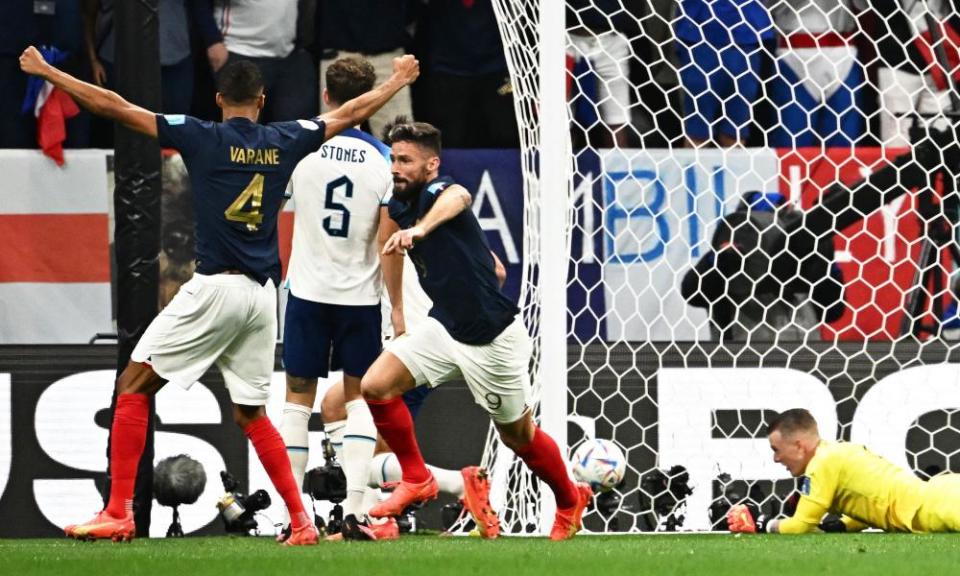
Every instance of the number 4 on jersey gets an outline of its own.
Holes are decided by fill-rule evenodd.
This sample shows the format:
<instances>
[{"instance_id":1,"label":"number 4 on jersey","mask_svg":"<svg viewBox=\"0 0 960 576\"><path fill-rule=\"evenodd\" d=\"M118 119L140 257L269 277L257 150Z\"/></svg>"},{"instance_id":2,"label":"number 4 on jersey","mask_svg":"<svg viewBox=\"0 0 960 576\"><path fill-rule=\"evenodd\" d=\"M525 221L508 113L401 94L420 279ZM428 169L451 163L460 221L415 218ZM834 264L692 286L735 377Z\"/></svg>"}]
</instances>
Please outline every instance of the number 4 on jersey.
<instances>
[{"instance_id":1,"label":"number 4 on jersey","mask_svg":"<svg viewBox=\"0 0 960 576\"><path fill-rule=\"evenodd\" d=\"M226 218L230 221L245 223L249 231L256 231L264 216L261 212L264 178L263 174L257 173L246 187L224 212ZM244 210L249 201L249 210Z\"/></svg>"}]
</instances>

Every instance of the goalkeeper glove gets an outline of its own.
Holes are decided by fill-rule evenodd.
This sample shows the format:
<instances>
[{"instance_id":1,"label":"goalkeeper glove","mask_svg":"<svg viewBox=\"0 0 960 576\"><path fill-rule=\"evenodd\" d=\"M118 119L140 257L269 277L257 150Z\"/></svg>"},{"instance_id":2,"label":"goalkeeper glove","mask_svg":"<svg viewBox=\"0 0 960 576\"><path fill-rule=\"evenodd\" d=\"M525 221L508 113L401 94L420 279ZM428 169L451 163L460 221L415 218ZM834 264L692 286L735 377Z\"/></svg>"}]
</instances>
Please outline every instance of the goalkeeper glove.
<instances>
[{"instance_id":1,"label":"goalkeeper glove","mask_svg":"<svg viewBox=\"0 0 960 576\"><path fill-rule=\"evenodd\" d=\"M828 533L841 533L846 532L846 526L840 517L833 515L828 515L823 518L818 527L822 531Z\"/></svg>"},{"instance_id":2,"label":"goalkeeper glove","mask_svg":"<svg viewBox=\"0 0 960 576\"><path fill-rule=\"evenodd\" d=\"M767 524L767 517L761 514L755 505L738 504L731 507L727 513L726 517L729 531L735 533L751 533L764 532Z\"/></svg>"}]
</instances>

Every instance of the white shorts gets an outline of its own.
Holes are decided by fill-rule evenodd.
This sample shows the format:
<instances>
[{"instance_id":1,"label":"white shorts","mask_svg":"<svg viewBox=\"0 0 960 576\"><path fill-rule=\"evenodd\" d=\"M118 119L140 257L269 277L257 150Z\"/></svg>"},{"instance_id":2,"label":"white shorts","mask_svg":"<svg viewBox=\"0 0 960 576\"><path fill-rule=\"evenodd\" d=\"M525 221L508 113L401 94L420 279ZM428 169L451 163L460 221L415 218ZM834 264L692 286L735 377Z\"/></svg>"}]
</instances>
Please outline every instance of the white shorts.
<instances>
[{"instance_id":1,"label":"white shorts","mask_svg":"<svg viewBox=\"0 0 960 576\"><path fill-rule=\"evenodd\" d=\"M273 370L277 331L277 290L271 281L262 286L247 276L237 274L196 275L183 285L173 299L150 324L131 355L132 360L150 365L160 377L188 389L215 363L220 369L233 403L242 405L259 406L266 404Z\"/></svg>"},{"instance_id":2,"label":"white shorts","mask_svg":"<svg viewBox=\"0 0 960 576\"><path fill-rule=\"evenodd\" d=\"M629 41L619 32L611 31L596 35L587 36L572 34L568 35L567 55L574 57L586 58L597 77L597 99L600 117L605 124L614 126L626 124L630 121L630 102L629 61L631 54Z\"/></svg>"},{"instance_id":3,"label":"white shorts","mask_svg":"<svg viewBox=\"0 0 960 576\"><path fill-rule=\"evenodd\" d=\"M530 338L519 316L495 339L486 345L469 345L456 341L438 321L429 316L414 332L404 334L386 344L386 350L396 356L414 376L417 385L427 384L434 387L444 382L461 378L466 382L475 400L491 417L495 423L508 424L519 420L529 408L530 394L529 363L532 347Z\"/></svg>"}]
</instances>

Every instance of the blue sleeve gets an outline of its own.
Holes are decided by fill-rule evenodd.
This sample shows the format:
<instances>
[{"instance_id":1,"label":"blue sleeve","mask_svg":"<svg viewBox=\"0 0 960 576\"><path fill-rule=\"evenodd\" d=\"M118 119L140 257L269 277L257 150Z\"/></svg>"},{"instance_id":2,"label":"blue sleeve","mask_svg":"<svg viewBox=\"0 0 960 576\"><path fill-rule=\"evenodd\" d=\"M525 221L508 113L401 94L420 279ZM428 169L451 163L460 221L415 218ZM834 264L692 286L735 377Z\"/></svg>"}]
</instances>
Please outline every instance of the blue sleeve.
<instances>
[{"instance_id":1,"label":"blue sleeve","mask_svg":"<svg viewBox=\"0 0 960 576\"><path fill-rule=\"evenodd\" d=\"M157 125L158 141L161 147L177 149L185 158L194 155L213 124L211 122L204 122L192 117L180 114L174 115L157 114Z\"/></svg>"},{"instance_id":2,"label":"blue sleeve","mask_svg":"<svg viewBox=\"0 0 960 576\"><path fill-rule=\"evenodd\" d=\"M307 120L299 120L272 124L287 132L288 136L293 136L293 142L290 148L296 157L296 162L319 149L326 139L325 134L325 123L317 117Z\"/></svg>"}]
</instances>

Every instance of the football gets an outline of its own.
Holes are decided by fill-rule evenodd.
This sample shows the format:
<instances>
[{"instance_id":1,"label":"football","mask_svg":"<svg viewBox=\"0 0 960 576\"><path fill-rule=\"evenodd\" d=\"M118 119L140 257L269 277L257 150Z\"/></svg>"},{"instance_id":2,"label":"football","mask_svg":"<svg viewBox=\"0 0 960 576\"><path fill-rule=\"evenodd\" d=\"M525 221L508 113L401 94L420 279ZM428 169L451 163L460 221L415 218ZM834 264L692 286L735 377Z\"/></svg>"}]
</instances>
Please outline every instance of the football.
<instances>
[{"instance_id":1,"label":"football","mask_svg":"<svg viewBox=\"0 0 960 576\"><path fill-rule=\"evenodd\" d=\"M621 449L611 441L603 439L587 439L577 447L573 455L573 473L576 481L588 483L595 493L609 491L621 482L624 476L626 468L626 459Z\"/></svg>"}]
</instances>

